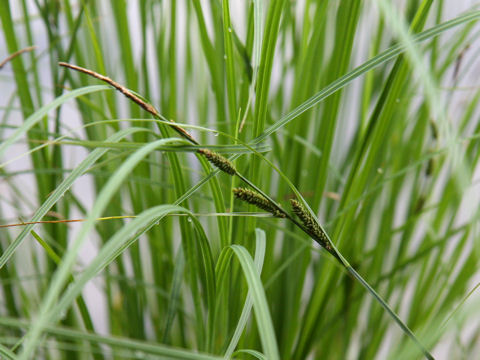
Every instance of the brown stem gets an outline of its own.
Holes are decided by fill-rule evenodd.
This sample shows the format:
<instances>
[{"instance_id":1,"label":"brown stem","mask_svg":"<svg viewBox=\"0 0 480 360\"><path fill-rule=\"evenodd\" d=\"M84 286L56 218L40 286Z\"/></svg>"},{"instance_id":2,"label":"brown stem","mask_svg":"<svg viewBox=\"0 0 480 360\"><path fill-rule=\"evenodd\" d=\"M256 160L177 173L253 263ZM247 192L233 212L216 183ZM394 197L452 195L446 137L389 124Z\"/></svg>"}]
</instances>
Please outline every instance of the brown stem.
<instances>
[{"instance_id":1,"label":"brown stem","mask_svg":"<svg viewBox=\"0 0 480 360\"><path fill-rule=\"evenodd\" d=\"M64 67L84 73L107 83L112 86L128 98L133 101L145 110L151 114L155 117L163 120L161 114L150 104L146 102L130 91L130 90L106 76L100 74L91 70L75 65L63 62L59 62L59 65ZM180 127L173 124L169 125L178 133L189 141L197 145L198 143L187 131ZM170 122L174 123L172 119Z\"/></svg>"},{"instance_id":2,"label":"brown stem","mask_svg":"<svg viewBox=\"0 0 480 360\"><path fill-rule=\"evenodd\" d=\"M15 52L10 55L0 63L0 69L1 69L9 62L16 57L26 52L32 51L38 47L36 46L31 46L19 50Z\"/></svg>"}]
</instances>

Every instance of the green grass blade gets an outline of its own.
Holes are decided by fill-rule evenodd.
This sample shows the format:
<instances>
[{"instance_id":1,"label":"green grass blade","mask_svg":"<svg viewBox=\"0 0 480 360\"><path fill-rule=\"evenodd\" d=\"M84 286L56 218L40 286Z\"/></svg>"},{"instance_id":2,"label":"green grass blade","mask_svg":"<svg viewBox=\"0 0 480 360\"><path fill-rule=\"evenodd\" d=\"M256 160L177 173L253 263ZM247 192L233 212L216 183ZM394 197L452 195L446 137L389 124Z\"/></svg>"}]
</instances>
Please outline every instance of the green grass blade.
<instances>
[{"instance_id":1,"label":"green grass blade","mask_svg":"<svg viewBox=\"0 0 480 360\"><path fill-rule=\"evenodd\" d=\"M19 359L27 359L33 354L38 343L44 327L51 321L49 314L67 278L76 259L77 254L81 246L87 237L88 233L107 206L109 201L123 181L130 173L135 166L146 156L156 149L156 147L172 141L177 141L180 139L161 139L146 145L138 150L127 159L105 185L103 189L100 193L92 210L91 210L76 239L63 258L61 264L55 273L49 290L42 304L37 321L31 329L26 337Z\"/></svg>"},{"instance_id":2,"label":"green grass blade","mask_svg":"<svg viewBox=\"0 0 480 360\"><path fill-rule=\"evenodd\" d=\"M434 358L426 348L422 344L415 335L408 327L399 317L389 306L382 298L347 262L344 264L348 272L350 272L361 284L379 303L383 307L399 326L402 330L417 346L421 351L426 358L430 360L433 360Z\"/></svg>"},{"instance_id":3,"label":"green grass blade","mask_svg":"<svg viewBox=\"0 0 480 360\"><path fill-rule=\"evenodd\" d=\"M4 359L15 360L16 358L16 354L9 349L5 346L1 344L0 345L0 355L3 355L1 356L6 358Z\"/></svg>"},{"instance_id":4,"label":"green grass blade","mask_svg":"<svg viewBox=\"0 0 480 360\"><path fill-rule=\"evenodd\" d=\"M253 301L251 293L249 292L246 299L242 312L234 333L226 350L224 356L225 359L230 359L235 350L249 318L250 316ZM257 228L255 232L256 234L256 246L254 262L257 268L257 271L261 274L262 269L265 255L266 243L265 231Z\"/></svg>"},{"instance_id":5,"label":"green grass blade","mask_svg":"<svg viewBox=\"0 0 480 360\"><path fill-rule=\"evenodd\" d=\"M66 192L72 185L75 180L88 170L90 166L94 164L98 159L108 151L108 149L96 149L65 179L35 213L30 220L32 222L40 221L50 209ZM0 268L4 266L34 226L34 224L31 224L24 227L22 231L13 242L8 247L0 257ZM137 131L143 131L143 129L130 128L119 132L111 137L107 140L112 142L116 140L118 141L127 136Z\"/></svg>"},{"instance_id":6,"label":"green grass blade","mask_svg":"<svg viewBox=\"0 0 480 360\"><path fill-rule=\"evenodd\" d=\"M138 353L142 353L145 355L159 356L171 359L188 360L218 360L223 359L220 357L171 347L163 345L140 341L123 337L103 336L55 326L49 326L45 329L48 334L68 339L81 340L106 345L115 348L119 348L128 349ZM27 329L33 325L25 320L21 320L2 317L0 320L0 324L4 326ZM17 359L16 355L13 359Z\"/></svg>"},{"instance_id":7,"label":"green grass blade","mask_svg":"<svg viewBox=\"0 0 480 360\"><path fill-rule=\"evenodd\" d=\"M27 118L23 124L5 141L0 144L0 157L2 157L8 148L13 144L24 134L44 118L50 111L59 107L69 100L87 94L111 89L111 86L101 85L96 85L94 86L90 86L74 90L59 97L50 103L44 106Z\"/></svg>"},{"instance_id":8,"label":"green grass blade","mask_svg":"<svg viewBox=\"0 0 480 360\"><path fill-rule=\"evenodd\" d=\"M266 300L265 294L258 271L249 253L243 246L237 245L233 245L223 250L218 261L216 269L217 277L220 282L226 275L228 264L232 255L235 254L240 263L244 275L247 281L248 286L252 296L254 311L264 352L268 359L279 359L279 354L271 317Z\"/></svg>"},{"instance_id":9,"label":"green grass blade","mask_svg":"<svg viewBox=\"0 0 480 360\"><path fill-rule=\"evenodd\" d=\"M342 88L358 77L378 66L394 58L406 51L403 45L396 45L384 51L333 82L316 94L294 109L270 126L260 135L251 142L256 143L264 140L306 111L315 106L326 98ZM415 42L421 42L436 36L450 29L472 21L476 21L480 19L480 11L472 11L464 15L435 26L414 36L412 40Z\"/></svg>"},{"instance_id":10,"label":"green grass blade","mask_svg":"<svg viewBox=\"0 0 480 360\"><path fill-rule=\"evenodd\" d=\"M247 354L252 356L260 360L267 360L268 358L264 355L259 352L258 351L245 349L246 350L240 350L236 352L233 355L235 359L238 355L244 354Z\"/></svg>"}]
</instances>

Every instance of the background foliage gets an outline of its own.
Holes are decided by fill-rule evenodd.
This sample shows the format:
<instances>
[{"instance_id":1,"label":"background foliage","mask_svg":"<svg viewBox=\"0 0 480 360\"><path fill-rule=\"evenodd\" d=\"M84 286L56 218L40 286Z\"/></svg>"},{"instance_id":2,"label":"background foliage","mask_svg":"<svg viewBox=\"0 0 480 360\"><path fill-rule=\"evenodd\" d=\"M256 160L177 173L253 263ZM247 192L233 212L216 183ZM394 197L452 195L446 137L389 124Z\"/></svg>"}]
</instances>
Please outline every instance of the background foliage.
<instances>
[{"instance_id":1,"label":"background foliage","mask_svg":"<svg viewBox=\"0 0 480 360\"><path fill-rule=\"evenodd\" d=\"M240 178L221 173L195 152L199 147L186 142L166 122L173 120L192 134L201 145L230 158L242 175L289 211L288 199L298 198L310 205L339 251L399 315L432 354L447 358L472 358L479 350L477 317L475 276L478 264L478 186L475 174L479 158L478 61L479 10L474 5L460 12L456 1L409 0L405 2L341 0L268 1L46 0L0 0L1 38L1 58L33 44L36 50L19 54L1 69L0 150L0 210L3 224L32 223L0 228L0 354L6 358L152 358L203 359L230 358L332 359L415 358L422 354L374 298L334 258L288 220L275 218L233 198L232 188L244 185ZM58 66L58 61L70 62L108 76L156 106L163 118L158 120L99 80ZM64 221L84 218L81 224Z\"/></svg>"}]
</instances>

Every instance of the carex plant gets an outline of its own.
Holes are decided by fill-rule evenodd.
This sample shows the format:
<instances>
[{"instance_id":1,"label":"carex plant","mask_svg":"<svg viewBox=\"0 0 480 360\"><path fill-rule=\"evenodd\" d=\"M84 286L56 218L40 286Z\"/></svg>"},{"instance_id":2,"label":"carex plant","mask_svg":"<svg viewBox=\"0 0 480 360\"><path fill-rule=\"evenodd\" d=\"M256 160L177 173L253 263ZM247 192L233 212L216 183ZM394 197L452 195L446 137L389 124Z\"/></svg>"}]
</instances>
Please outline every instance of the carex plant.
<instances>
[{"instance_id":1,"label":"carex plant","mask_svg":"<svg viewBox=\"0 0 480 360\"><path fill-rule=\"evenodd\" d=\"M477 269L475 169L479 160L478 84L476 83L479 11L449 0L369 1L243 1L9 0L1 1L0 86L0 187L0 357L11 359L45 358L86 359L161 357L181 359L432 358L475 357L478 341L466 329L478 332L474 277ZM80 185L88 178L89 191Z\"/></svg>"}]
</instances>

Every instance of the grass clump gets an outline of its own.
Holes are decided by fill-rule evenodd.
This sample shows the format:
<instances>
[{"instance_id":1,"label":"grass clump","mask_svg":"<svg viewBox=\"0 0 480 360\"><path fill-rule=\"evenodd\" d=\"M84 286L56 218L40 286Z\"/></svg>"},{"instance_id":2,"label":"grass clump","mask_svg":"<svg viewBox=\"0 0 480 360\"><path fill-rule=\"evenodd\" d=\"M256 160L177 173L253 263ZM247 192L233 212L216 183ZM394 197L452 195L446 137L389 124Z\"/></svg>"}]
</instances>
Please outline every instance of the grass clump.
<instances>
[{"instance_id":1,"label":"grass clump","mask_svg":"<svg viewBox=\"0 0 480 360\"><path fill-rule=\"evenodd\" d=\"M389 0L362 1L155 1L151 0L61 1L0 0L0 107L0 357L12 359L91 359L154 357L182 359L242 359L248 356L267 359L432 358L448 347L448 358L475 357L479 342L468 331L480 332L475 296L479 264L476 242L479 217L475 175L479 166L480 100L476 74L480 11L474 7L454 14L455 1L410 0L401 5ZM281 204L290 201L291 212Z\"/></svg>"}]
</instances>

